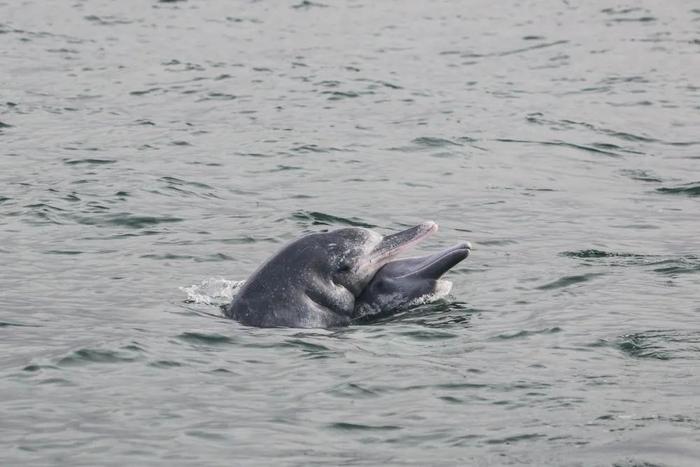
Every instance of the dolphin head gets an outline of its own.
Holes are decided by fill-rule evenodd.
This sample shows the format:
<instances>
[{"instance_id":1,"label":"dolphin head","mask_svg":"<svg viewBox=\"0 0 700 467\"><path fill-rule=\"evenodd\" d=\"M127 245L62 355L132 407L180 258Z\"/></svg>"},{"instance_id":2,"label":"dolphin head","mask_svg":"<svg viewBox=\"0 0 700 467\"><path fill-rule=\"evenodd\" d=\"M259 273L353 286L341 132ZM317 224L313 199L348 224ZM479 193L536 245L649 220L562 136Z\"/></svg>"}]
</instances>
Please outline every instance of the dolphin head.
<instances>
[{"instance_id":1,"label":"dolphin head","mask_svg":"<svg viewBox=\"0 0 700 467\"><path fill-rule=\"evenodd\" d=\"M430 235L438 229L437 223L428 221L394 234L383 236L371 230L360 228L345 228L322 234L328 249L328 254L325 259L328 265L330 278L333 283L350 291L354 297L359 296L376 273L386 264L402 252L408 249Z\"/></svg>"},{"instance_id":2,"label":"dolphin head","mask_svg":"<svg viewBox=\"0 0 700 467\"><path fill-rule=\"evenodd\" d=\"M432 294L441 288L441 284L445 283L449 287L449 283L440 280L441 276L469 255L471 246L467 241L430 255L387 262L374 276L357 299L355 305L354 318L365 318L377 315L383 315L392 311L399 311L418 299Z\"/></svg>"},{"instance_id":3,"label":"dolphin head","mask_svg":"<svg viewBox=\"0 0 700 467\"><path fill-rule=\"evenodd\" d=\"M246 325L266 327L335 327L349 324L353 316L356 299L379 270L397 255L437 230L435 222L425 222L419 225L391 235L383 236L365 228L345 228L333 231L309 234L288 244L259 267L244 284L225 312L230 317Z\"/></svg>"}]
</instances>

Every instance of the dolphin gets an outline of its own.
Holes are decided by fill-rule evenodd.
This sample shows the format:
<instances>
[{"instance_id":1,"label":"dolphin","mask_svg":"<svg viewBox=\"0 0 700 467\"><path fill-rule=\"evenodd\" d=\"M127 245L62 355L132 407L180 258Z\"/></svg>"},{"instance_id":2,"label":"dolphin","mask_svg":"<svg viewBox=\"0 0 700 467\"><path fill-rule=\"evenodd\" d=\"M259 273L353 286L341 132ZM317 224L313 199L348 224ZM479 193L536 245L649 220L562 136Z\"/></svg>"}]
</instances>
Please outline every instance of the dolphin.
<instances>
[{"instance_id":1,"label":"dolphin","mask_svg":"<svg viewBox=\"0 0 700 467\"><path fill-rule=\"evenodd\" d=\"M435 222L428 221L395 234L384 236L366 228L344 228L333 231L309 234L286 245L258 268L245 283L229 305L223 308L224 315L245 325L260 327L327 328L349 325L354 317L356 300L379 270L398 255L436 231L438 227Z\"/></svg>"}]
</instances>

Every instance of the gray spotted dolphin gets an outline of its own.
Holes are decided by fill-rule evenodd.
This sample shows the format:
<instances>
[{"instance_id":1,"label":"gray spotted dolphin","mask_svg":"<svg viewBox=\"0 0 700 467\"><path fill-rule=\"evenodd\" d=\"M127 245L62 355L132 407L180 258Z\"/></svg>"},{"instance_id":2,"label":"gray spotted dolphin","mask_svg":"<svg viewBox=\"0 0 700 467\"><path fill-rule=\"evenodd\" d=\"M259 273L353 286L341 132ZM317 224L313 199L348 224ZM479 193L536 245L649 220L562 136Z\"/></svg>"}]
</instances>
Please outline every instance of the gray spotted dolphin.
<instances>
[{"instance_id":1,"label":"gray spotted dolphin","mask_svg":"<svg viewBox=\"0 0 700 467\"><path fill-rule=\"evenodd\" d=\"M392 235L383 236L371 230L362 228L344 228L333 231L309 234L288 244L259 267L244 284L229 306L223 308L225 315L245 325L261 327L328 328L349 325L355 316L355 302L378 271L396 256L436 231L438 227L435 222L429 221Z\"/></svg>"}]
</instances>

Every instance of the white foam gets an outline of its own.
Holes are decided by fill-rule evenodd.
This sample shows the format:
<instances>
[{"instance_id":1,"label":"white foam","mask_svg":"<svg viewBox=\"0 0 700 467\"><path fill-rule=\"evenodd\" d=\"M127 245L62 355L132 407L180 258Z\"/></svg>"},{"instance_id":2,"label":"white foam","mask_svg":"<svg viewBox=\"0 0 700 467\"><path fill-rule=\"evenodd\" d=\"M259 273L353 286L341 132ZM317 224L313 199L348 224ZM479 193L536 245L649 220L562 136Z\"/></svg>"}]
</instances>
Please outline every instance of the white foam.
<instances>
[{"instance_id":1,"label":"white foam","mask_svg":"<svg viewBox=\"0 0 700 467\"><path fill-rule=\"evenodd\" d=\"M420 297L410 302L409 305L411 307L425 304L434 302L447 296L450 292L452 288L453 284L451 281L445 280L438 280L436 284L436 288L434 293Z\"/></svg>"},{"instance_id":2,"label":"white foam","mask_svg":"<svg viewBox=\"0 0 700 467\"><path fill-rule=\"evenodd\" d=\"M233 297L243 285L245 281L235 281L222 278L211 278L200 281L202 283L178 288L187 294L186 302L200 304L223 304L231 301Z\"/></svg>"}]
</instances>

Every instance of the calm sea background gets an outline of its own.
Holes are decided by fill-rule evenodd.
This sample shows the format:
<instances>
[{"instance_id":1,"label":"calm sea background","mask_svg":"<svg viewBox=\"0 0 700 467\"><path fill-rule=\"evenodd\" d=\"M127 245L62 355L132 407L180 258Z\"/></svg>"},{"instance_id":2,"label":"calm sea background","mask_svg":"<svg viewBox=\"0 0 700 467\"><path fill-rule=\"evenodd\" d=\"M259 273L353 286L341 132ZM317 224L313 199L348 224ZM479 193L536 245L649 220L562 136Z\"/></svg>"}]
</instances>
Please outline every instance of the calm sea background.
<instances>
[{"instance_id":1,"label":"calm sea background","mask_svg":"<svg viewBox=\"0 0 700 467\"><path fill-rule=\"evenodd\" d=\"M368 466L536 465L577 466L700 466L700 4L696 1L310 1L0 0L0 465L121 466L327 465ZM307 232L359 224L387 234L431 218L441 230L417 249L422 254L466 239L475 245L471 256L446 276L454 283L451 295L379 323L334 330L250 329L222 317L218 306L229 301L236 286L284 243Z\"/></svg>"}]
</instances>

